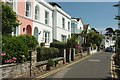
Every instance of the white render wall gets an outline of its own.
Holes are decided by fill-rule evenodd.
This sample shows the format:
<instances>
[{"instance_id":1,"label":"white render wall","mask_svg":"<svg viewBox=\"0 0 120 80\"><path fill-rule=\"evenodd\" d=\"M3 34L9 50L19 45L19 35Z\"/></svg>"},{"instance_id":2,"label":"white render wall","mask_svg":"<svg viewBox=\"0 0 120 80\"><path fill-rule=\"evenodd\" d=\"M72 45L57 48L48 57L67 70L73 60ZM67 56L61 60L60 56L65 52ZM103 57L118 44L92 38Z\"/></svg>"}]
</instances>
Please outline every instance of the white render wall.
<instances>
[{"instance_id":1,"label":"white render wall","mask_svg":"<svg viewBox=\"0 0 120 80\"><path fill-rule=\"evenodd\" d=\"M91 27L92 26L88 25L87 33L89 33L91 29Z\"/></svg>"},{"instance_id":2,"label":"white render wall","mask_svg":"<svg viewBox=\"0 0 120 80\"><path fill-rule=\"evenodd\" d=\"M68 40L68 35L72 36L71 35L71 32L66 31L68 30L62 30L64 29L57 28L57 34L56 32L57 36L57 40L59 41L63 41L61 39L61 35L67 36L66 37Z\"/></svg>"},{"instance_id":3,"label":"white render wall","mask_svg":"<svg viewBox=\"0 0 120 80\"><path fill-rule=\"evenodd\" d=\"M53 28L54 26L53 31L53 39L60 41L61 41L61 35L67 36L66 37L67 39L69 34L71 37L71 18L68 14L63 11L61 10L63 9L61 9L56 6L55 8L54 6L54 11L53 15L54 19L53 22L54 20L53 24ZM65 27L63 30L62 22L62 18L66 19L65 20ZM70 30L68 30L68 22L70 22Z\"/></svg>"},{"instance_id":4,"label":"white render wall","mask_svg":"<svg viewBox=\"0 0 120 80\"><path fill-rule=\"evenodd\" d=\"M33 22L33 30L32 28L33 32L32 30L33 34L31 35L34 35L34 28L37 27L38 28L38 32L41 32L39 33L41 34L38 33L38 40L39 44L42 42L44 42L44 37L43 32L46 31L50 33L50 38L49 42L50 42L49 44L44 44L47 46L51 44L50 43L52 42L53 41L52 38L52 27L49 27L43 24L37 23L38 22Z\"/></svg>"},{"instance_id":5,"label":"white render wall","mask_svg":"<svg viewBox=\"0 0 120 80\"><path fill-rule=\"evenodd\" d=\"M39 15L39 20L35 20L35 16L34 14L33 16L35 21L37 21L41 23L45 24L45 11L49 12L49 25L45 25L48 26L52 26L52 6L48 3L46 2L42 3L44 2L39 2L39 3L36 1L35 0L34 6L34 10L35 10L35 6L38 5L39 7L39 12L40 10ZM35 15L35 11L34 12ZM44 4L45 3L47 4ZM48 7L48 5L49 5L49 6Z\"/></svg>"},{"instance_id":6,"label":"white render wall","mask_svg":"<svg viewBox=\"0 0 120 80\"><path fill-rule=\"evenodd\" d=\"M80 29L81 26L80 34L82 31L84 26L82 20L80 19L78 23Z\"/></svg>"},{"instance_id":7,"label":"white render wall","mask_svg":"<svg viewBox=\"0 0 120 80\"><path fill-rule=\"evenodd\" d=\"M44 36L43 32L46 31L50 33L49 36L49 43L46 43L45 46L48 47L53 40L52 35L52 26L53 28L52 24L53 26L52 21L52 6L45 2L41 2L39 3L35 1L34 5L34 9L35 11L35 6L38 5L39 7L39 20L35 20L35 16L33 16L34 18L33 24L32 35L34 35L34 28L37 27L38 29L38 40L39 44L42 42L44 42ZM49 25L45 24L45 11L49 12L49 24L47 24Z\"/></svg>"},{"instance_id":8,"label":"white render wall","mask_svg":"<svg viewBox=\"0 0 120 80\"><path fill-rule=\"evenodd\" d=\"M69 19L65 16L58 12L57 13L57 25L56 26L63 29L62 26L63 28L62 23L62 18L66 19L65 20L65 30L68 30L68 20L70 23L70 29L71 27L71 20Z\"/></svg>"}]
</instances>

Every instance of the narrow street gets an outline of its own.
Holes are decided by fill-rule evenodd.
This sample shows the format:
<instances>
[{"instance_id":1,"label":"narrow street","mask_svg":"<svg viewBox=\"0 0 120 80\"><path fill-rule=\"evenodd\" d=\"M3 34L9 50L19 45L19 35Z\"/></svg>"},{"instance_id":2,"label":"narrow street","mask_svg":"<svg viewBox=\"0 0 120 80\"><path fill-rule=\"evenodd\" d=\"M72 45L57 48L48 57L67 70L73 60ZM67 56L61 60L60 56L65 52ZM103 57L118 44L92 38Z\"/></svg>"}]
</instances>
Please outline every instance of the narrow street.
<instances>
[{"instance_id":1,"label":"narrow street","mask_svg":"<svg viewBox=\"0 0 120 80\"><path fill-rule=\"evenodd\" d=\"M81 61L69 67L63 69L58 72L57 73L47 77L48 78L54 79L55 78L93 78L106 79L111 78L111 73L110 75L111 67L111 54L113 53L105 52L102 52L95 54L89 57L88 58Z\"/></svg>"}]
</instances>

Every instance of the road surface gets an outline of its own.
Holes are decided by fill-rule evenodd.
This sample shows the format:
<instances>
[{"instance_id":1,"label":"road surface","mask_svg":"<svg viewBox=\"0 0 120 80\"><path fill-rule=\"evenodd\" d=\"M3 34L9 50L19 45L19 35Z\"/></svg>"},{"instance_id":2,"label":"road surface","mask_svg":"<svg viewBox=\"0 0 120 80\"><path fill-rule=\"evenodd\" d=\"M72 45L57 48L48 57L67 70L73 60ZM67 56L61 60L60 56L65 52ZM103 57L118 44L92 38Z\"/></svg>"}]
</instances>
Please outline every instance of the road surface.
<instances>
[{"instance_id":1,"label":"road surface","mask_svg":"<svg viewBox=\"0 0 120 80\"><path fill-rule=\"evenodd\" d=\"M86 79L91 79L89 78L95 79L99 79L101 80L106 79L104 80L112 78L111 77L110 70L111 72L111 57L112 53L106 52L99 52L101 53L96 53L93 55L73 65L69 67L61 69L60 71L54 74L47 77L45 78L53 79L57 79L55 78L63 79L68 78L70 79L77 78L81 79L79 78L83 79L81 78Z\"/></svg>"}]
</instances>

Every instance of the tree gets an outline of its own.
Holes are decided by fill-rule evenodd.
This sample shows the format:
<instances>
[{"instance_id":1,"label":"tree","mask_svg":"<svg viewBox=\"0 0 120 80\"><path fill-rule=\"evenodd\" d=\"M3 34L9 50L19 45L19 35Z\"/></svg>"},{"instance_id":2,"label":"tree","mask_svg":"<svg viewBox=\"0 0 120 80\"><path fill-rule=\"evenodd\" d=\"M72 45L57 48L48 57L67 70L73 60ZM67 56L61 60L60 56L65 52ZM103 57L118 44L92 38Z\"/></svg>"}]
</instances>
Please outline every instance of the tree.
<instances>
[{"instance_id":1,"label":"tree","mask_svg":"<svg viewBox=\"0 0 120 80\"><path fill-rule=\"evenodd\" d=\"M86 29L82 31L81 34L81 35L84 39L84 43L86 43L86 42L87 30Z\"/></svg>"},{"instance_id":2,"label":"tree","mask_svg":"<svg viewBox=\"0 0 120 80\"><path fill-rule=\"evenodd\" d=\"M2 4L2 33L3 35L7 35L11 34L12 31L13 33L13 29L21 24L19 24L19 19L18 21L16 14L8 4L6 3L0 3L1 4Z\"/></svg>"},{"instance_id":3,"label":"tree","mask_svg":"<svg viewBox=\"0 0 120 80\"><path fill-rule=\"evenodd\" d=\"M102 41L102 35L99 34L95 32L91 32L87 34L87 38L86 39L87 41L85 42L89 43L90 46L92 43L92 45L97 44L95 45L100 46Z\"/></svg>"},{"instance_id":4,"label":"tree","mask_svg":"<svg viewBox=\"0 0 120 80\"><path fill-rule=\"evenodd\" d=\"M115 33L118 37L120 34L120 30L116 29L115 32Z\"/></svg>"},{"instance_id":5,"label":"tree","mask_svg":"<svg viewBox=\"0 0 120 80\"><path fill-rule=\"evenodd\" d=\"M105 35L109 35L110 37L115 34L114 30L113 29L109 27L110 28L107 28L105 29L106 33Z\"/></svg>"},{"instance_id":6,"label":"tree","mask_svg":"<svg viewBox=\"0 0 120 80\"><path fill-rule=\"evenodd\" d=\"M78 43L78 40L77 35L73 34L72 34L71 38L67 40L67 46L70 48L75 48Z\"/></svg>"},{"instance_id":7,"label":"tree","mask_svg":"<svg viewBox=\"0 0 120 80\"><path fill-rule=\"evenodd\" d=\"M95 28L91 28L91 31L93 31L97 33L99 33Z\"/></svg>"}]
</instances>

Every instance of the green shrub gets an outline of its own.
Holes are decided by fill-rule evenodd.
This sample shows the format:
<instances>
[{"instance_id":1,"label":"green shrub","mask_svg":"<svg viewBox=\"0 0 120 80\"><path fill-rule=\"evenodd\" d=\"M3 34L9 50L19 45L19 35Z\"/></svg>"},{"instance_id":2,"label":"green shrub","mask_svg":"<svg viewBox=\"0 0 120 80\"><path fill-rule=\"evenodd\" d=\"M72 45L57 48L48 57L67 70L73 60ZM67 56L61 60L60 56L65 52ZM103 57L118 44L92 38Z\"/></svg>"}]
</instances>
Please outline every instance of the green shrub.
<instances>
[{"instance_id":1,"label":"green shrub","mask_svg":"<svg viewBox=\"0 0 120 80\"><path fill-rule=\"evenodd\" d=\"M29 50L35 50L38 44L38 43L35 37L30 35L21 35L19 36L18 37L18 38L23 40L25 43L24 45L27 45Z\"/></svg>"},{"instance_id":2,"label":"green shrub","mask_svg":"<svg viewBox=\"0 0 120 80\"><path fill-rule=\"evenodd\" d=\"M63 42L52 42L51 44L50 42L50 47L59 48L57 49L62 49L67 48L67 44Z\"/></svg>"},{"instance_id":3,"label":"green shrub","mask_svg":"<svg viewBox=\"0 0 120 80\"><path fill-rule=\"evenodd\" d=\"M82 47L90 47L92 45L88 43L84 43L83 42Z\"/></svg>"},{"instance_id":4,"label":"green shrub","mask_svg":"<svg viewBox=\"0 0 120 80\"><path fill-rule=\"evenodd\" d=\"M54 61L51 59L49 59L48 62L47 66L48 65L49 66L53 66L54 65Z\"/></svg>"},{"instance_id":5,"label":"green shrub","mask_svg":"<svg viewBox=\"0 0 120 80\"><path fill-rule=\"evenodd\" d=\"M22 59L23 61L23 57L24 55L24 62L25 60L26 61L29 55L28 52L28 46L24 44L26 43L21 39L17 38L19 37L12 36L14 37L10 36L3 36L2 39L2 53L0 54L4 54L6 55L2 56L2 61L3 65L5 63L10 63L18 61L16 62L20 63L23 62ZM14 59L17 58L17 60L15 61L12 60Z\"/></svg>"},{"instance_id":6,"label":"green shrub","mask_svg":"<svg viewBox=\"0 0 120 80\"><path fill-rule=\"evenodd\" d=\"M50 59L55 58L59 56L59 50L56 48L50 48L42 47L38 47L37 50L37 61L41 61Z\"/></svg>"},{"instance_id":7,"label":"green shrub","mask_svg":"<svg viewBox=\"0 0 120 80\"><path fill-rule=\"evenodd\" d=\"M46 70L50 70L51 66L52 68L54 64L54 61L51 59L49 59L46 67Z\"/></svg>"},{"instance_id":8,"label":"green shrub","mask_svg":"<svg viewBox=\"0 0 120 80\"><path fill-rule=\"evenodd\" d=\"M28 50L35 50L36 47L38 43L37 42L37 41L34 36L28 35L22 35L18 36L17 37L15 36L3 36L2 41L3 45L2 43L2 53L0 54L2 57L2 62L3 64L7 63L11 63L16 62L20 63L24 61L28 60L29 56L30 56Z\"/></svg>"}]
</instances>

